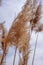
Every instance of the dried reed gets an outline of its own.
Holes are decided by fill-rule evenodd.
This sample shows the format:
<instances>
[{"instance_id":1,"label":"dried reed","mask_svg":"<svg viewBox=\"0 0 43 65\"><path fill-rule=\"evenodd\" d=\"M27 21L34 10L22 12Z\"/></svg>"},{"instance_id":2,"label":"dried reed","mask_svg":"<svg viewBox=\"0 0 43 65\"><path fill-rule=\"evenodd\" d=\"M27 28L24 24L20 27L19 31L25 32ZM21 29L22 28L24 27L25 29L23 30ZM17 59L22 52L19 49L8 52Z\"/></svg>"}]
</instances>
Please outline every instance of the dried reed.
<instances>
[{"instance_id":1,"label":"dried reed","mask_svg":"<svg viewBox=\"0 0 43 65\"><path fill-rule=\"evenodd\" d=\"M19 62L19 65L27 65L27 62L28 62L28 55L30 54L28 53L29 47L30 45L29 45L29 41L30 41L30 29L33 30L35 27L39 19L40 19L40 8L41 8L40 5L39 6L37 6L37 8L36 8L36 4L33 3L37 0L27 0L25 4L23 7L22 11L18 15L14 21L9 31L7 36L4 38L4 40L3 40L3 44L2 43L3 51L4 51L4 55L3 55L3 58L2 58L1 65L2 65L4 58L6 56L7 49L9 45L13 45L16 46L16 48L18 48L19 52L22 53L22 56L23 56L23 63L22 60L20 59L21 61ZM13 62L13 65L14 65L14 62L15 62L15 56L16 54L14 55L14 62ZM30 25L27 25L30 22ZM35 9L35 11L34 10ZM16 53L16 52L15 52Z\"/></svg>"}]
</instances>

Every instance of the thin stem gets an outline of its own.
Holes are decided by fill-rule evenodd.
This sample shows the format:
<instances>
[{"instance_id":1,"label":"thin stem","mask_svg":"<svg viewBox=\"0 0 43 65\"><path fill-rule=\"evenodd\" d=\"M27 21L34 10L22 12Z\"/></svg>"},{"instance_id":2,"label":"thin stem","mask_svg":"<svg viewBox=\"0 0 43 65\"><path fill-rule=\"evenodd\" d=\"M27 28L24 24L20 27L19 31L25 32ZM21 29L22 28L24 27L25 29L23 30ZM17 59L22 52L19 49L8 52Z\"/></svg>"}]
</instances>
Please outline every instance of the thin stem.
<instances>
[{"instance_id":1,"label":"thin stem","mask_svg":"<svg viewBox=\"0 0 43 65\"><path fill-rule=\"evenodd\" d=\"M37 45L38 35L37 33L37 36L35 46L34 53L33 54L32 65L34 64L35 54Z\"/></svg>"},{"instance_id":2,"label":"thin stem","mask_svg":"<svg viewBox=\"0 0 43 65\"><path fill-rule=\"evenodd\" d=\"M17 47L16 47L14 56L13 65L15 64L16 53L17 51Z\"/></svg>"},{"instance_id":3,"label":"thin stem","mask_svg":"<svg viewBox=\"0 0 43 65\"><path fill-rule=\"evenodd\" d=\"M4 50L3 54L0 65L2 65L4 60L4 57L6 61L6 54Z\"/></svg>"}]
</instances>

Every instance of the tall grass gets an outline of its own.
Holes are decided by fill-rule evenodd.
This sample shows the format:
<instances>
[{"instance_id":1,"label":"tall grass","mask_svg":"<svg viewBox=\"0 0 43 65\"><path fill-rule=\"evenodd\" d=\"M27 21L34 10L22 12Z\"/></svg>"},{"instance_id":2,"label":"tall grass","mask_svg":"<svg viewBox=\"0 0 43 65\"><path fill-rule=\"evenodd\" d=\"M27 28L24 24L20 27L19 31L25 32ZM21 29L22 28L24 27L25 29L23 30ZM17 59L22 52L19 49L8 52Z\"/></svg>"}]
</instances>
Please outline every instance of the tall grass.
<instances>
[{"instance_id":1,"label":"tall grass","mask_svg":"<svg viewBox=\"0 0 43 65\"><path fill-rule=\"evenodd\" d=\"M36 25L40 18L41 7L40 7L41 5L39 4L39 5L37 5L36 0L27 0L25 4L23 7L22 11L18 14L18 16L15 18L15 20L14 20L12 25L8 33L8 35L4 38L2 47L3 47L3 51L5 52L3 53L2 60L1 60L1 64L0 65L3 65L3 61L6 56L8 49L9 46L13 45L16 46L16 51L15 50L14 61L13 61L13 65L14 65L15 59L16 57L15 56L16 56L16 51L17 51L17 48L19 50L19 53L22 53L22 60L20 56L20 61L19 61L19 65L27 65L28 62L28 57L29 57L30 50L29 49L30 49L30 44L29 44L29 41L30 41L30 30L34 30L35 27L38 27ZM29 22L30 22L30 25L29 25ZM38 29L39 30L39 28ZM35 3L35 4L34 3ZM37 5L37 6L36 5ZM27 24L28 24L28 25ZM35 30L36 30L36 29Z\"/></svg>"}]
</instances>

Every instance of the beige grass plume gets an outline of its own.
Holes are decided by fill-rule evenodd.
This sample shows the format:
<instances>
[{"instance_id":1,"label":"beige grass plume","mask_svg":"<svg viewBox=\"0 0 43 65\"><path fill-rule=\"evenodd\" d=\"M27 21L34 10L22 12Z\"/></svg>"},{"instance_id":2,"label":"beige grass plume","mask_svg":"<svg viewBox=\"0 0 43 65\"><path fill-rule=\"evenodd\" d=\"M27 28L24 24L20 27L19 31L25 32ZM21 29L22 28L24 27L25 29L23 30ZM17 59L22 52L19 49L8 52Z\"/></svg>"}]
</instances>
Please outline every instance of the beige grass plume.
<instances>
[{"instance_id":1,"label":"beige grass plume","mask_svg":"<svg viewBox=\"0 0 43 65\"><path fill-rule=\"evenodd\" d=\"M29 54L28 55L29 47L30 45L29 45L29 41L30 41L30 28L33 29L37 22L38 21L37 18L39 17L39 12L38 11L39 10L39 6L37 8L35 8L36 5L34 6L33 2L34 2L34 0L27 0L25 4L23 7L22 11L18 15L15 20L13 21L13 23L8 33L8 35L5 37L5 40L4 40L4 54L6 55L6 53L7 51L6 51L9 46L13 45L16 46L19 49L19 52L21 52L23 55L22 56L23 56L23 62L22 62L22 59L21 62L19 63L19 65L27 65L27 62L28 62L28 56ZM29 21L31 25L26 25L29 24ZM33 9L35 8L35 11ZM2 60L2 63L3 63L3 60ZM38 14L38 16L37 15ZM36 16L34 17L34 16ZM34 23L32 24L32 23ZM33 25L34 24L34 26ZM4 59L4 57L3 58ZM36 0L35 0L36 1ZM35 22L36 21L36 22ZM27 54L26 54L27 53ZM1 65L2 65L2 64Z\"/></svg>"}]
</instances>

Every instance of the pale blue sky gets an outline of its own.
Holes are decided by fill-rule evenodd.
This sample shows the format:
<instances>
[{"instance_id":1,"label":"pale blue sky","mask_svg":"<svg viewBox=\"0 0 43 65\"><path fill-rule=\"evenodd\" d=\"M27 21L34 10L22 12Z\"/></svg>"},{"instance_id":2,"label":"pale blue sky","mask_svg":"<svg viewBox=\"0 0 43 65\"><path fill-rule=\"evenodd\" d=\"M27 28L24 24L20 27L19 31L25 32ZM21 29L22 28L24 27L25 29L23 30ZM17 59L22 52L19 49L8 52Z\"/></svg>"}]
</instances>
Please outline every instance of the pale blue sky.
<instances>
[{"instance_id":1,"label":"pale blue sky","mask_svg":"<svg viewBox=\"0 0 43 65\"><path fill-rule=\"evenodd\" d=\"M21 8L24 4L25 0L20 0L22 1L18 0L3 0L2 2L2 6L0 8L0 22L6 21L6 23L5 23L7 27L8 30L10 26L14 19L17 15L19 12L20 10L21 12Z\"/></svg>"}]
</instances>

